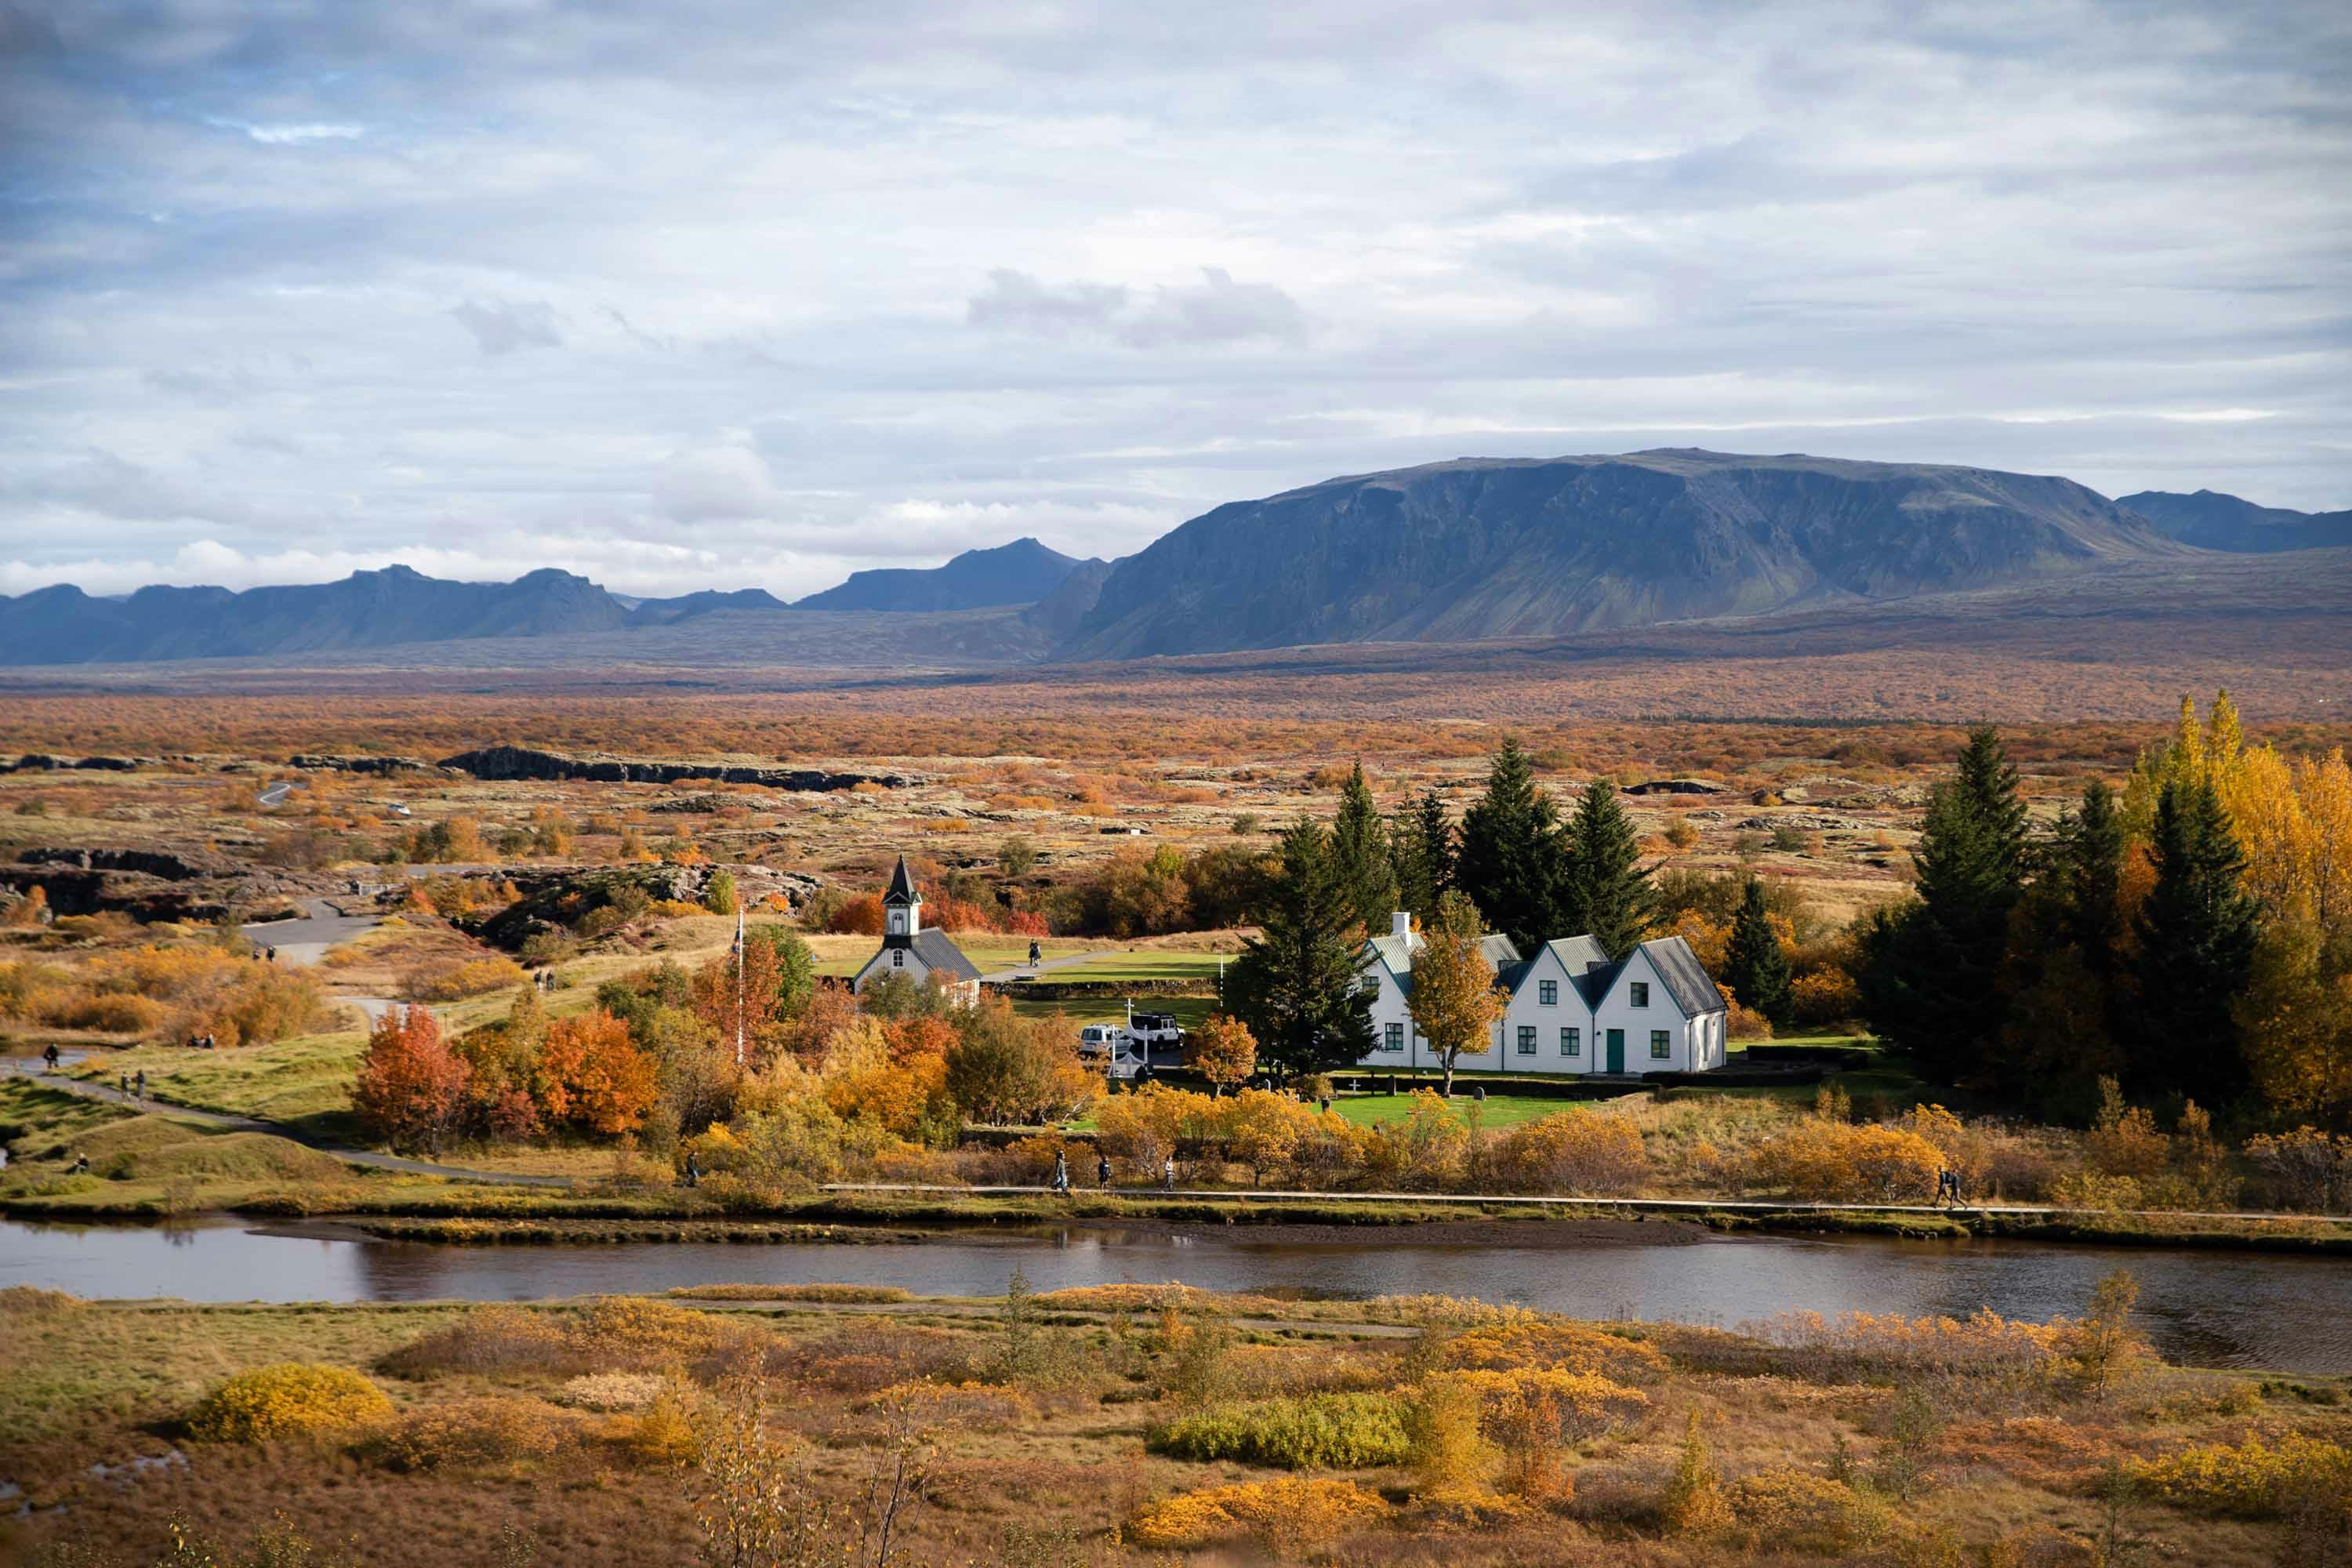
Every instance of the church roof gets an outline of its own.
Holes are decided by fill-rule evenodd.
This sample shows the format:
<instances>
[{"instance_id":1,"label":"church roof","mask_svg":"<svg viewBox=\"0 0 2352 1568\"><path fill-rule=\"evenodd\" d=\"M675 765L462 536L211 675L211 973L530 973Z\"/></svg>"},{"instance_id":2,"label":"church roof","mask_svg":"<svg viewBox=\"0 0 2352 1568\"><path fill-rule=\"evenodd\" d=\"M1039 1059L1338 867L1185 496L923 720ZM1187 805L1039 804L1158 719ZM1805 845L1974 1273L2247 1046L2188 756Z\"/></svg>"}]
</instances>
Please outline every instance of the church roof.
<instances>
[{"instance_id":1,"label":"church roof","mask_svg":"<svg viewBox=\"0 0 2352 1568\"><path fill-rule=\"evenodd\" d=\"M903 854L898 857L889 886L884 897L885 905L905 904L920 901Z\"/></svg>"}]
</instances>

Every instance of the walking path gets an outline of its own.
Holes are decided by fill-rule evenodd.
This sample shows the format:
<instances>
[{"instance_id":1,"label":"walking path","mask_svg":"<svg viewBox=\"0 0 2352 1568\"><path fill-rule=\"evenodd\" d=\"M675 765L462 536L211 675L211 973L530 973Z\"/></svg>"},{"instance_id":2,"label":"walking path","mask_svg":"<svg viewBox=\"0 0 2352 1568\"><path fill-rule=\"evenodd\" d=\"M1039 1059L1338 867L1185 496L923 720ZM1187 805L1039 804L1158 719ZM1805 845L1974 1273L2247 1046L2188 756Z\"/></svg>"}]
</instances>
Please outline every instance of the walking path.
<instances>
[{"instance_id":1,"label":"walking path","mask_svg":"<svg viewBox=\"0 0 2352 1568\"><path fill-rule=\"evenodd\" d=\"M302 919L247 924L241 928L244 935L259 948L275 948L278 963L296 966L311 966L320 963L330 947L352 939L382 923L380 915L346 916L337 912L327 899L315 898L299 900L308 913Z\"/></svg>"},{"instance_id":2,"label":"walking path","mask_svg":"<svg viewBox=\"0 0 2352 1568\"><path fill-rule=\"evenodd\" d=\"M1559 1207L1696 1215L1711 1212L1851 1213L1951 1216L2077 1217L2085 1214L2172 1220L2211 1219L2273 1222L2283 1220L2352 1224L2352 1215L2308 1215L2255 1211L2079 1210L2049 1205L1830 1203L1790 1200L1607 1198L1508 1194L1247 1189L1164 1189L1157 1185L1099 1188L1074 1182L1071 1195L1261 1202L1373 1203ZM866 1193L980 1197L1053 1194L1051 1185L946 1186L931 1184L824 1184L821 1190L830 1193Z\"/></svg>"},{"instance_id":3,"label":"walking path","mask_svg":"<svg viewBox=\"0 0 2352 1568\"><path fill-rule=\"evenodd\" d=\"M286 1123L181 1106L152 1097L143 1100L104 1084L53 1074L30 1072L30 1064L16 1058L9 1064L28 1079L91 1100L170 1116L226 1131L259 1132L298 1142L353 1164L399 1173L428 1175L507 1185L568 1188L572 1184L569 1177L487 1171L409 1159L304 1135Z\"/></svg>"},{"instance_id":4,"label":"walking path","mask_svg":"<svg viewBox=\"0 0 2352 1568\"><path fill-rule=\"evenodd\" d=\"M1045 961L1035 965L1022 964L982 974L981 980L988 984L1002 984L1022 979L1034 979L1046 973L1082 964L1096 959L1121 956L1121 950L1101 950Z\"/></svg>"}]
</instances>

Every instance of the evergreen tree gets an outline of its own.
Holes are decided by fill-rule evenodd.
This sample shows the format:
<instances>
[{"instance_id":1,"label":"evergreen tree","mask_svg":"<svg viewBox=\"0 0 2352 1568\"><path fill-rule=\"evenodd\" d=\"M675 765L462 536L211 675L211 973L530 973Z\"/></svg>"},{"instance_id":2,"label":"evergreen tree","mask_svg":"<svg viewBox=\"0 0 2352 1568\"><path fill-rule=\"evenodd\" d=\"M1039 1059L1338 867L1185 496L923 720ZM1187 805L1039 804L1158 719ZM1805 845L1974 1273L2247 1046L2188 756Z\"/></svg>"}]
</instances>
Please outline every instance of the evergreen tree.
<instances>
[{"instance_id":1,"label":"evergreen tree","mask_svg":"<svg viewBox=\"0 0 2352 1568\"><path fill-rule=\"evenodd\" d=\"M1370 995L1363 990L1355 934L1356 912L1336 874L1325 830L1303 818L1283 833L1280 848L1282 868L1266 898L1261 935L1249 941L1227 977L1233 1012L1246 1023L1258 1042L1259 1064L1284 1077L1351 1066L1374 1047Z\"/></svg>"},{"instance_id":2,"label":"evergreen tree","mask_svg":"<svg viewBox=\"0 0 2352 1568\"><path fill-rule=\"evenodd\" d=\"M2087 1120L2102 1077L2120 1078L2126 1069L2120 1050L2121 877L2126 843L2113 792L2095 779L2085 787L2079 813L2062 813L2044 872L2024 895L2011 922L2010 954L2001 977L2001 992L2010 997L2001 1048L1990 1065L1999 1086L2048 1120Z\"/></svg>"},{"instance_id":3,"label":"evergreen tree","mask_svg":"<svg viewBox=\"0 0 2352 1568\"><path fill-rule=\"evenodd\" d=\"M1359 760L1345 786L1331 831L1329 849L1333 868L1355 917L1367 935L1385 931L1399 894L1388 836Z\"/></svg>"},{"instance_id":4,"label":"evergreen tree","mask_svg":"<svg viewBox=\"0 0 2352 1568\"><path fill-rule=\"evenodd\" d=\"M1563 921L1568 866L1568 847L1553 801L1535 781L1531 763L1514 738L1506 738L1494 758L1485 795L1465 813L1461 827L1454 881L1489 921L1526 953L1550 938L1575 933Z\"/></svg>"},{"instance_id":5,"label":"evergreen tree","mask_svg":"<svg viewBox=\"0 0 2352 1568\"><path fill-rule=\"evenodd\" d=\"M1440 897L1454 884L1454 834L1440 795L1432 787L1417 802L1400 811L1390 833L1401 907L1418 913L1433 910Z\"/></svg>"},{"instance_id":6,"label":"evergreen tree","mask_svg":"<svg viewBox=\"0 0 2352 1568\"><path fill-rule=\"evenodd\" d=\"M2244 860L2212 784L2167 783L2157 801L2149 848L2157 879L2137 919L2138 999L2126 1086L2137 1098L2151 1099L2179 1092L2208 1105L2228 1104L2245 1088L2248 1074L2232 1009L2251 980L2259 931L2259 908L2240 885Z\"/></svg>"},{"instance_id":7,"label":"evergreen tree","mask_svg":"<svg viewBox=\"0 0 2352 1568\"><path fill-rule=\"evenodd\" d=\"M2023 804L2017 799L2017 773L2008 763L1997 731L1988 725L1972 731L1954 778L1937 784L1931 795L1916 862L1918 900L1898 910L1878 911L1864 934L1863 972L1859 977L1865 1013L1876 1032L1916 1056L1927 1072L1949 1082L1972 1075L1987 1062L1987 1043L2000 1037L2006 1020L2000 976L2011 915L2023 886L2026 858Z\"/></svg>"},{"instance_id":8,"label":"evergreen tree","mask_svg":"<svg viewBox=\"0 0 2352 1568\"><path fill-rule=\"evenodd\" d=\"M1762 882L1752 876L1746 882L1727 948L1724 980L1740 1003L1769 1019L1777 1028L1785 1027L1793 1016L1792 974L1778 934L1769 921Z\"/></svg>"},{"instance_id":9,"label":"evergreen tree","mask_svg":"<svg viewBox=\"0 0 2352 1568\"><path fill-rule=\"evenodd\" d=\"M1612 957L1621 957L1651 933L1657 921L1657 900L1648 868L1640 866L1637 837L1611 780L1594 779L1583 791L1567 830L1570 855L1565 896L1559 912L1561 923L1549 936L1591 933Z\"/></svg>"}]
</instances>

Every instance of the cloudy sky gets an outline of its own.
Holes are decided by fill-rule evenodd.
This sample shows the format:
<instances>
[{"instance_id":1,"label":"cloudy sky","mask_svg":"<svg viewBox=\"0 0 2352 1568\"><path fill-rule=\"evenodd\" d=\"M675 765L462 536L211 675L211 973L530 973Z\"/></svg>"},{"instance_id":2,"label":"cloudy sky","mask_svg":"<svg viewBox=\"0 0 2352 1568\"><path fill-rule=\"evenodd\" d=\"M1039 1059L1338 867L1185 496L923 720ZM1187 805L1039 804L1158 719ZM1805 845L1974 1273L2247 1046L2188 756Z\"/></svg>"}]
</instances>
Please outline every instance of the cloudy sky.
<instances>
[{"instance_id":1,"label":"cloudy sky","mask_svg":"<svg viewBox=\"0 0 2352 1568\"><path fill-rule=\"evenodd\" d=\"M1528 456L1678 445L1959 462L2069 474L2107 493L2207 486L2305 509L2352 506L2352 5L2322 4L1597 5L1305 0L1287 5L709 0L0 0L0 587L312 581L394 561L467 578L565 565L627 593L756 584L796 595L868 564L920 564L1026 533L1075 554L1121 554L1208 506L1333 476L1465 454Z\"/></svg>"}]
</instances>

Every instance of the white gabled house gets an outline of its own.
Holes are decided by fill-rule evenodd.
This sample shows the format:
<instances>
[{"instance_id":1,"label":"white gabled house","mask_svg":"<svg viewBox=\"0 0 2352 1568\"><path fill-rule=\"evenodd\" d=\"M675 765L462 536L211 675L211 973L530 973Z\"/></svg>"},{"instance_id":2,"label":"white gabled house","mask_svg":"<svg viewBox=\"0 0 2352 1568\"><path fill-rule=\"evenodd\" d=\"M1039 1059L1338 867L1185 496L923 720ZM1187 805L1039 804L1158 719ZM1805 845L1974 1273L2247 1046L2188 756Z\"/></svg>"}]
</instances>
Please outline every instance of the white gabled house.
<instances>
[{"instance_id":1,"label":"white gabled house","mask_svg":"<svg viewBox=\"0 0 2352 1568\"><path fill-rule=\"evenodd\" d=\"M1509 996L1505 1014L1484 1051L1459 1055L1456 1070L1553 1075L1636 1075L1652 1070L1705 1071L1725 1065L1728 1003L1682 937L1653 938L1614 961L1591 935L1555 939L1524 959L1507 937L1493 934L1480 944ZM1370 996L1376 1046L1358 1064L1369 1070L1433 1068L1443 1065L1428 1043L1414 1030L1409 1012L1412 957L1423 942L1407 911L1395 911L1389 934L1367 940L1362 952L1362 983Z\"/></svg>"},{"instance_id":2,"label":"white gabled house","mask_svg":"<svg viewBox=\"0 0 2352 1568\"><path fill-rule=\"evenodd\" d=\"M885 931L881 947L852 980L853 991L862 994L871 980L884 974L901 974L919 984L938 983L945 987L957 1005L971 1006L978 1003L981 973L945 931L922 928L920 917L921 900L902 854L884 898Z\"/></svg>"}]
</instances>

